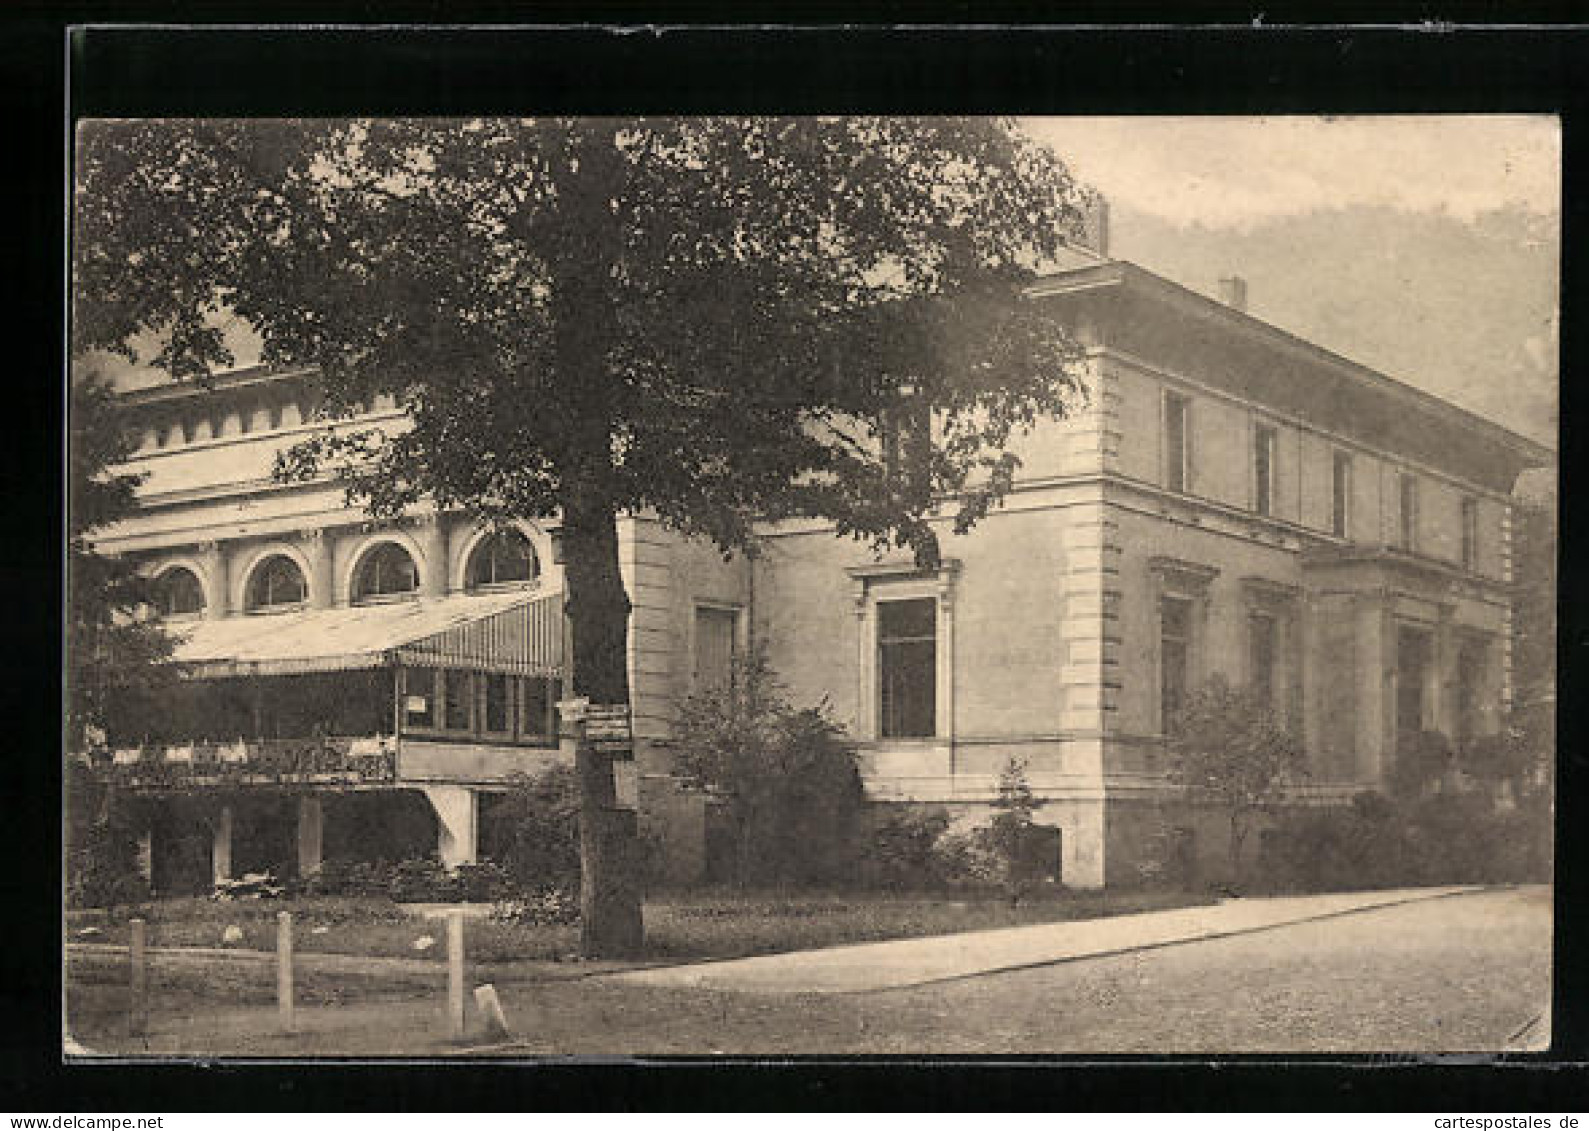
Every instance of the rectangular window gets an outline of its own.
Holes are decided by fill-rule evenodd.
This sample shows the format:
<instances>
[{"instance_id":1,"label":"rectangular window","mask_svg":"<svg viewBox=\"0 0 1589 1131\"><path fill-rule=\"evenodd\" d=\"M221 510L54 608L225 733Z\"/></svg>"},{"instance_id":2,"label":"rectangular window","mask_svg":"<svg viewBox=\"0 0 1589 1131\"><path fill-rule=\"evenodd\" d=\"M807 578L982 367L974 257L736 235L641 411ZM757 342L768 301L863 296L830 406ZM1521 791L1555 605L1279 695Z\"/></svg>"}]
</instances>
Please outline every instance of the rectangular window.
<instances>
[{"instance_id":1,"label":"rectangular window","mask_svg":"<svg viewBox=\"0 0 1589 1131\"><path fill-rule=\"evenodd\" d=\"M442 707L440 725L442 729L453 731L469 731L472 727L471 681L469 673L465 672L438 669L438 680L441 688L438 698Z\"/></svg>"},{"instance_id":2,"label":"rectangular window","mask_svg":"<svg viewBox=\"0 0 1589 1131\"><path fill-rule=\"evenodd\" d=\"M557 685L555 681L540 677L527 677L520 680L520 701L521 705L520 732L521 737L535 742L549 742L555 740L558 731L555 704L557 696Z\"/></svg>"},{"instance_id":3,"label":"rectangular window","mask_svg":"<svg viewBox=\"0 0 1589 1131\"><path fill-rule=\"evenodd\" d=\"M1331 531L1335 536L1343 538L1348 537L1349 503L1351 488L1351 456L1341 450L1333 453L1332 478L1332 504Z\"/></svg>"},{"instance_id":4,"label":"rectangular window","mask_svg":"<svg viewBox=\"0 0 1589 1131\"><path fill-rule=\"evenodd\" d=\"M512 681L508 675L488 673L479 677L482 687L484 731L494 734L510 734L512 729Z\"/></svg>"},{"instance_id":5,"label":"rectangular window","mask_svg":"<svg viewBox=\"0 0 1589 1131\"><path fill-rule=\"evenodd\" d=\"M1268 516L1273 513L1274 493L1274 467L1276 451L1276 432L1271 426L1257 425L1254 430L1253 466L1254 470L1254 510L1260 515Z\"/></svg>"},{"instance_id":6,"label":"rectangular window","mask_svg":"<svg viewBox=\"0 0 1589 1131\"><path fill-rule=\"evenodd\" d=\"M1276 677L1278 625L1276 618L1269 613L1254 612L1249 615L1249 661L1250 687L1258 702L1271 710L1275 709L1275 694L1279 682Z\"/></svg>"},{"instance_id":7,"label":"rectangular window","mask_svg":"<svg viewBox=\"0 0 1589 1131\"><path fill-rule=\"evenodd\" d=\"M936 734L936 642L937 602L935 598L877 602L878 668L880 736L886 738L912 738L931 737Z\"/></svg>"},{"instance_id":8,"label":"rectangular window","mask_svg":"<svg viewBox=\"0 0 1589 1131\"><path fill-rule=\"evenodd\" d=\"M1399 544L1402 549L1410 552L1417 550L1418 510L1418 480L1410 474L1403 474L1399 481Z\"/></svg>"},{"instance_id":9,"label":"rectangular window","mask_svg":"<svg viewBox=\"0 0 1589 1131\"><path fill-rule=\"evenodd\" d=\"M1481 735L1481 719L1484 706L1486 651L1484 642L1480 640L1467 640L1462 643L1458 654L1457 675L1457 741L1459 746L1465 746Z\"/></svg>"},{"instance_id":10,"label":"rectangular window","mask_svg":"<svg viewBox=\"0 0 1589 1131\"><path fill-rule=\"evenodd\" d=\"M1160 600L1160 668L1161 728L1166 733L1171 730L1184 703L1188 685L1191 636L1192 602L1186 598L1165 597Z\"/></svg>"},{"instance_id":11,"label":"rectangular window","mask_svg":"<svg viewBox=\"0 0 1589 1131\"><path fill-rule=\"evenodd\" d=\"M1478 501L1472 497L1463 497L1461 505L1461 561L1464 568L1470 570L1475 569L1477 561L1478 525Z\"/></svg>"},{"instance_id":12,"label":"rectangular window","mask_svg":"<svg viewBox=\"0 0 1589 1131\"><path fill-rule=\"evenodd\" d=\"M1189 399L1180 394L1166 392L1164 400L1165 485L1170 491L1187 492L1190 477L1188 435Z\"/></svg>"},{"instance_id":13,"label":"rectangular window","mask_svg":"<svg viewBox=\"0 0 1589 1131\"><path fill-rule=\"evenodd\" d=\"M727 688L732 683L736 646L737 611L730 609L698 607L696 611L694 671L694 683L697 691L712 691Z\"/></svg>"}]
</instances>

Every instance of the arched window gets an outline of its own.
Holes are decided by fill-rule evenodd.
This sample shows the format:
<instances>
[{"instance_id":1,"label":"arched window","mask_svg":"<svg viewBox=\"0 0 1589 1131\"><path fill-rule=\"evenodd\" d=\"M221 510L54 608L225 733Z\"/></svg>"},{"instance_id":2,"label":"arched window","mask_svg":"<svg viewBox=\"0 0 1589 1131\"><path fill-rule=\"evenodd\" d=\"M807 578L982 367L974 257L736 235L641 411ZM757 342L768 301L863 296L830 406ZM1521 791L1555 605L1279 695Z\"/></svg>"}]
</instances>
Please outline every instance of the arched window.
<instances>
[{"instance_id":1,"label":"arched window","mask_svg":"<svg viewBox=\"0 0 1589 1131\"><path fill-rule=\"evenodd\" d=\"M539 565L528 539L519 531L505 530L491 535L479 543L470 556L466 572L465 585L469 589L535 580L539 572Z\"/></svg>"},{"instance_id":2,"label":"arched window","mask_svg":"<svg viewBox=\"0 0 1589 1131\"><path fill-rule=\"evenodd\" d=\"M380 544L365 555L359 565L353 581L351 600L355 603L386 596L410 593L418 589L418 570L412 558L400 545L387 542Z\"/></svg>"},{"instance_id":3,"label":"arched window","mask_svg":"<svg viewBox=\"0 0 1589 1131\"><path fill-rule=\"evenodd\" d=\"M155 581L155 602L162 616L173 617L196 614L202 611L205 606L204 592L198 577L188 568L178 566L162 572Z\"/></svg>"},{"instance_id":4,"label":"arched window","mask_svg":"<svg viewBox=\"0 0 1589 1131\"><path fill-rule=\"evenodd\" d=\"M307 599L307 585L303 574L297 563L285 555L277 554L268 558L257 566L250 577L244 605L249 611L300 604Z\"/></svg>"}]
</instances>

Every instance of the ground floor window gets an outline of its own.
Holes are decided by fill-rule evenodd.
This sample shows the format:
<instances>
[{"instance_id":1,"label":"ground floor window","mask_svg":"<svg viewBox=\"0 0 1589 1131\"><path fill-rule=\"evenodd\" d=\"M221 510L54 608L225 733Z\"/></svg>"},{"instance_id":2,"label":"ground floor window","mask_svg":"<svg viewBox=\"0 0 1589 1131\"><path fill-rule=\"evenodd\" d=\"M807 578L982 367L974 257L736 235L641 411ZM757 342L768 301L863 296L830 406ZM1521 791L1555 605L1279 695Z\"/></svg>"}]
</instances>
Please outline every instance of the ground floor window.
<instances>
[{"instance_id":1,"label":"ground floor window","mask_svg":"<svg viewBox=\"0 0 1589 1131\"><path fill-rule=\"evenodd\" d=\"M1160 708L1163 731L1170 731L1184 705L1188 689L1191 637L1192 601L1186 598L1167 596L1160 600Z\"/></svg>"},{"instance_id":2,"label":"ground floor window","mask_svg":"<svg viewBox=\"0 0 1589 1131\"><path fill-rule=\"evenodd\" d=\"M936 734L937 602L935 598L877 601L879 733L882 738L929 738Z\"/></svg>"}]
</instances>

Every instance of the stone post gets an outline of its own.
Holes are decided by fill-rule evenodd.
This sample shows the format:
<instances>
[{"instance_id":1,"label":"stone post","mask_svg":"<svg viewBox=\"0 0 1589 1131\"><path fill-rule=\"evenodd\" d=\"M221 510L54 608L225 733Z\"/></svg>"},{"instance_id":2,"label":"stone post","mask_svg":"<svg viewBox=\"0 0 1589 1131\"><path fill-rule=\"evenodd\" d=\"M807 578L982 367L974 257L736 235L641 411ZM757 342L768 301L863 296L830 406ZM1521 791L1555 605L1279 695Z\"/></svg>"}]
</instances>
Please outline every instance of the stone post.
<instances>
[{"instance_id":1,"label":"stone post","mask_svg":"<svg viewBox=\"0 0 1589 1131\"><path fill-rule=\"evenodd\" d=\"M216 816L213 828L212 859L212 880L216 885L232 879L233 808L228 804L223 804Z\"/></svg>"},{"instance_id":2,"label":"stone post","mask_svg":"<svg viewBox=\"0 0 1589 1131\"><path fill-rule=\"evenodd\" d=\"M300 878L306 878L319 872L322 863L324 816L322 799L318 795L310 794L300 798L298 811L297 838L298 869Z\"/></svg>"},{"instance_id":3,"label":"stone post","mask_svg":"<svg viewBox=\"0 0 1589 1131\"><path fill-rule=\"evenodd\" d=\"M437 815L439 836L438 853L443 864L449 867L475 862L477 847L477 812L475 791L467 787L452 785L427 785L422 788Z\"/></svg>"}]
</instances>

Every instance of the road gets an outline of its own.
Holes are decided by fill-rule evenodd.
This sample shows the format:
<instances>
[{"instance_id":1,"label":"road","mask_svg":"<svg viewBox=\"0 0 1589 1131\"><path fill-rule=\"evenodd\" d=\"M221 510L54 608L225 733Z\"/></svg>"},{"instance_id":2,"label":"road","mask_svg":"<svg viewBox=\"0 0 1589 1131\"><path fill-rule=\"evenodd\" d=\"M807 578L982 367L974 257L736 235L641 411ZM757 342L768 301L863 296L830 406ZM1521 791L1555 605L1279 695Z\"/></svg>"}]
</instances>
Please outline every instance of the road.
<instances>
[{"instance_id":1,"label":"road","mask_svg":"<svg viewBox=\"0 0 1589 1131\"><path fill-rule=\"evenodd\" d=\"M1467 1052L1543 1046L1548 1040L1551 922L1550 889L1532 888L1460 895L1228 937L915 987L846 994L754 993L631 985L612 978L500 987L508 1021L523 1038L496 1055L735 1054L974 1054L1288 1052ZM374 1002L306 1013L305 1031L292 1038L271 1036L262 1010L223 1011L156 1033L146 1050L225 1055L432 1053L447 1051L432 1035L442 1032L436 999Z\"/></svg>"}]
</instances>

